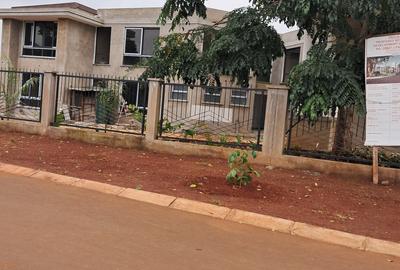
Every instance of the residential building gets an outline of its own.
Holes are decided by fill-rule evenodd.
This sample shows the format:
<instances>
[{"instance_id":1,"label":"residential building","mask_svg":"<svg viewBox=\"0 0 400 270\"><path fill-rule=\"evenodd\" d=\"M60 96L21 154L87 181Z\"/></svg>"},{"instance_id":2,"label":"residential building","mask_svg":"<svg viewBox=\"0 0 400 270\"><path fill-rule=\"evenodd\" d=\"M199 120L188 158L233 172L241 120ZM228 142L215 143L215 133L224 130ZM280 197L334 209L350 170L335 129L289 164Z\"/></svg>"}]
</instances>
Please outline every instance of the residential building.
<instances>
[{"instance_id":1,"label":"residential building","mask_svg":"<svg viewBox=\"0 0 400 270\"><path fill-rule=\"evenodd\" d=\"M158 37L167 35L171 27L170 23L163 25L156 24L161 8L138 8L104 9L96 10L78 3L56 4L14 7L9 9L0 9L0 17L3 21L1 57L9 62L14 68L26 68L46 72L85 74L124 76L137 79L145 69L135 67L140 61L153 55L153 44ZM201 115L208 119L218 118L218 121L227 122L227 126L233 127L229 132L250 132L263 127L263 120L265 115L266 99L264 95L238 89L218 90L206 88L200 96L191 97L189 88L181 85L171 85L164 98L171 104L179 102L179 106L174 107L177 111L170 115L179 118L184 113L202 108ZM281 35L286 48L285 57L275 60L270 76L251 78L250 88L265 88L267 83L280 84L286 82L291 68L306 58L311 42L308 36L298 40L296 31ZM89 96L90 114L95 110L96 89L101 86L102 80L85 80L85 85L63 87L64 91L68 92L68 98L60 101L59 108L64 106L82 108L82 105ZM146 93L138 83L130 82L123 85L130 91L123 91L122 97L127 103L143 108ZM176 31L186 31L204 24L209 25L220 20L227 12L209 8L207 19L192 17L190 25L178 27ZM40 86L26 94L25 100L40 100ZM22 77L22 84L36 75L34 73L28 73ZM80 116L88 113L78 112ZM36 106L31 101L29 106ZM234 113L232 107L238 111ZM245 123L239 119L246 119ZM226 81L230 83L229 77Z\"/></svg>"}]
</instances>

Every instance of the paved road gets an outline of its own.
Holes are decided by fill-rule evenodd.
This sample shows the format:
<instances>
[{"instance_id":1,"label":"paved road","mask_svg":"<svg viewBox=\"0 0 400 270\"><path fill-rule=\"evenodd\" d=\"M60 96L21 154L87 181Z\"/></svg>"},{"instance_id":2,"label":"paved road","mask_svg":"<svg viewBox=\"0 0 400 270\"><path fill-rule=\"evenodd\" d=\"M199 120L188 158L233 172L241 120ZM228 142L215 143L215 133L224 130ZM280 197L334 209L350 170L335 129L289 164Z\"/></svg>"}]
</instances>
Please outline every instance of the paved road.
<instances>
[{"instance_id":1,"label":"paved road","mask_svg":"<svg viewBox=\"0 0 400 270\"><path fill-rule=\"evenodd\" d=\"M43 270L85 269L106 270L124 269L135 270L159 269L187 270L208 269L225 270L269 269L273 270L288 269L300 270L305 269L341 270L400 269L400 259L389 262L390 257L369 253L361 252L278 233L269 232L256 228L172 210L89 191L48 182L0 174L0 270L34 269Z\"/></svg>"}]
</instances>

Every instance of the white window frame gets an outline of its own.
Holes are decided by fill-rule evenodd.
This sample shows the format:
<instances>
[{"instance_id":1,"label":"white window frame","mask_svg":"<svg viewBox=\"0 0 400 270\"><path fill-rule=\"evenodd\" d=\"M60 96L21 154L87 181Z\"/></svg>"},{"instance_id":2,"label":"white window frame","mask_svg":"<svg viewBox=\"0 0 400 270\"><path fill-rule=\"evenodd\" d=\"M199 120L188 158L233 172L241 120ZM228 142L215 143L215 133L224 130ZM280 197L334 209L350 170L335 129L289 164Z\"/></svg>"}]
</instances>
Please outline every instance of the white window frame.
<instances>
[{"instance_id":1,"label":"white window frame","mask_svg":"<svg viewBox=\"0 0 400 270\"><path fill-rule=\"evenodd\" d=\"M174 101L184 101L182 102L188 101L188 95L189 91L188 90L188 86L186 85L172 85L171 93L170 96L169 100ZM174 93L182 94L186 94L186 99L180 98L173 98L172 95ZM183 86L185 90L179 90L174 88L177 86Z\"/></svg>"},{"instance_id":2,"label":"white window frame","mask_svg":"<svg viewBox=\"0 0 400 270\"><path fill-rule=\"evenodd\" d=\"M124 45L124 56L143 56L142 53L143 40L143 36L144 28L132 27L127 27L125 28ZM127 34L128 30L139 30L141 31L140 40L140 44L139 53L128 53L126 52Z\"/></svg>"},{"instance_id":3,"label":"white window frame","mask_svg":"<svg viewBox=\"0 0 400 270\"><path fill-rule=\"evenodd\" d=\"M247 106L248 100L248 91L245 89L231 89L231 97L230 104L234 106L243 106L243 107ZM232 99L241 99L245 100L245 104L243 104L232 102ZM234 91L238 91L246 93L245 94L245 96L234 95Z\"/></svg>"},{"instance_id":4,"label":"white window frame","mask_svg":"<svg viewBox=\"0 0 400 270\"><path fill-rule=\"evenodd\" d=\"M35 49L48 50L52 50L56 52L56 56L57 56L57 47L52 46L51 48L49 47L35 47L34 45L34 41L35 29L36 21L24 21L23 23L22 42L21 56L25 57L36 58L43 58L54 59L57 57L48 56L41 56L29 55L25 55L23 52L24 49ZM26 23L32 23L31 40L31 45L25 45ZM57 32L58 30L58 22L54 21L50 21L57 25Z\"/></svg>"}]
</instances>

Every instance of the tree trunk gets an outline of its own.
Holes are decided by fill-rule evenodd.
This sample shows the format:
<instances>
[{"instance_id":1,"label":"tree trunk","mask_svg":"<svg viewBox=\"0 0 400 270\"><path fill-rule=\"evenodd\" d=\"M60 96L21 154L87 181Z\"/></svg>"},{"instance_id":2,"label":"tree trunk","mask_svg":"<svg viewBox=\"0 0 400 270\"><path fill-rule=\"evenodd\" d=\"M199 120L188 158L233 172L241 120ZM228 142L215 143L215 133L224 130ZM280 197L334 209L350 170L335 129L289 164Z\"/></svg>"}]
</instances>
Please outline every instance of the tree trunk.
<instances>
[{"instance_id":1,"label":"tree trunk","mask_svg":"<svg viewBox=\"0 0 400 270\"><path fill-rule=\"evenodd\" d=\"M335 137L334 139L333 152L336 153L342 152L346 150L351 150L351 128L352 120L354 112L353 108L339 108L338 116L336 124Z\"/></svg>"}]
</instances>

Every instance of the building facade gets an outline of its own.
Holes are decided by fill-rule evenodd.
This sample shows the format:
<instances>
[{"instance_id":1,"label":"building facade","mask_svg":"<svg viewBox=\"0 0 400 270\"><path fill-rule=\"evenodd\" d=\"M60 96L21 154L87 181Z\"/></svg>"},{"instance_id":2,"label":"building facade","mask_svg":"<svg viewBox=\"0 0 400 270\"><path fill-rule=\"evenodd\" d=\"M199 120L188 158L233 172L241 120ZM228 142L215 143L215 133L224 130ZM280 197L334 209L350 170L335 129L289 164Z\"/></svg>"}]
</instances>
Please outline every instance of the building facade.
<instances>
[{"instance_id":1,"label":"building facade","mask_svg":"<svg viewBox=\"0 0 400 270\"><path fill-rule=\"evenodd\" d=\"M145 68L138 68L137 64L153 55L153 45L155 40L170 33L171 24L162 25L156 24L161 8L93 9L77 3L57 4L16 7L0 10L0 17L3 21L1 57L11 66L18 69L31 69L43 72L86 74L138 78ZM169 121L178 123L185 122L189 125L196 125L200 122L223 122L227 133L250 133L263 127L266 103L266 96L260 92L234 88L228 77L224 79L226 88L220 89L207 88L195 90L178 84L172 84L167 87L165 93L166 104L164 108ZM250 81L250 88L265 89L271 84L279 84L287 82L289 72L295 65L304 60L311 45L311 40L307 35L298 41L297 31L281 34L286 48L285 56L275 61L270 75L257 78L253 77ZM78 108L77 118L95 119L94 115L96 108L95 100L98 90L105 83L101 80L78 80L80 85L64 85L57 108L69 108L68 118L74 118L75 112L70 108ZM142 101L146 100L146 92L138 83L125 81L121 88L121 98L129 105L140 107L146 106ZM182 27L178 27L176 31L187 31L202 25L210 25L222 19L227 12L208 8L208 15L206 20L196 17L191 18L191 23ZM21 97L26 101L40 99L40 86ZM34 72L21 75L21 85L34 76ZM87 113L84 108L85 102L89 104ZM31 108L35 103L29 102ZM198 113L189 116L193 111Z\"/></svg>"}]
</instances>

